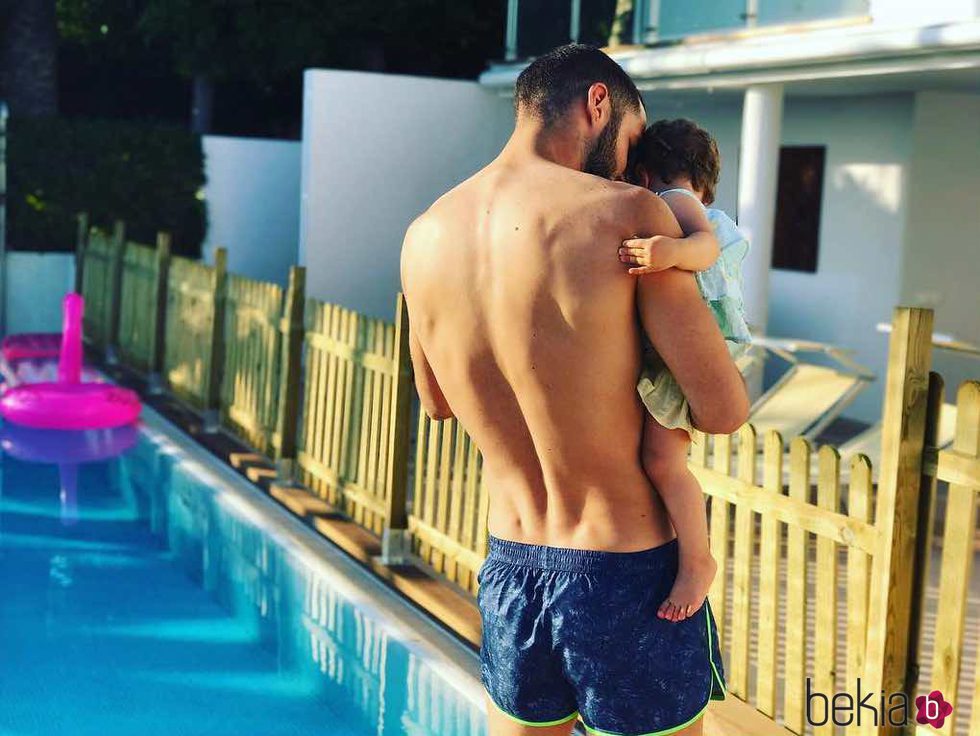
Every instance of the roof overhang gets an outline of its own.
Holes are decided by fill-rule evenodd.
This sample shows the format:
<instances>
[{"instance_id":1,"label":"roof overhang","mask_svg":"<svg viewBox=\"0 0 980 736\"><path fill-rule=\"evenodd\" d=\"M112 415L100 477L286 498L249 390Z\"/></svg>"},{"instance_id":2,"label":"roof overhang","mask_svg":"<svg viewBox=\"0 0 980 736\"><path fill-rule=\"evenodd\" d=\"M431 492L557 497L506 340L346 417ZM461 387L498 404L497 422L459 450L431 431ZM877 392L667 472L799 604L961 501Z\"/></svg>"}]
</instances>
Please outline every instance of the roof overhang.
<instances>
[{"instance_id":1,"label":"roof overhang","mask_svg":"<svg viewBox=\"0 0 980 736\"><path fill-rule=\"evenodd\" d=\"M980 20L909 28L877 28L873 25L828 28L772 34L749 35L737 34L725 38L693 39L671 45L648 47L631 47L607 50L636 81L640 90L653 91L729 88L743 88L752 84L806 82L823 80L910 75L949 71L980 70ZM519 74L529 61L519 63L494 65L480 76L481 84L509 95Z\"/></svg>"}]
</instances>

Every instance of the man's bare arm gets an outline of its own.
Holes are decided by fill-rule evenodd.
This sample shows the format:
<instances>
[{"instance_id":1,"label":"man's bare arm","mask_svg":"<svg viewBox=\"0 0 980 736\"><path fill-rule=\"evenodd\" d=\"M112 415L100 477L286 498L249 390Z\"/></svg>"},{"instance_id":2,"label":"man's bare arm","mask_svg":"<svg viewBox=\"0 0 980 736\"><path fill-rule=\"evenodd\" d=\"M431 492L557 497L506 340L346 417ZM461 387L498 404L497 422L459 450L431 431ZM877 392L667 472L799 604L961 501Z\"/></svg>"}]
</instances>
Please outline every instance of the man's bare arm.
<instances>
[{"instance_id":1,"label":"man's bare arm","mask_svg":"<svg viewBox=\"0 0 980 736\"><path fill-rule=\"evenodd\" d=\"M693 273L671 268L663 271L639 276L637 287L637 305L642 325L651 342L677 381L689 403L694 425L708 433L730 433L739 428L748 418L749 402L744 382L729 353L720 330L698 290ZM676 237L680 229L675 219L662 201L652 197L641 202L641 220L652 233Z\"/></svg>"},{"instance_id":2,"label":"man's bare arm","mask_svg":"<svg viewBox=\"0 0 980 736\"><path fill-rule=\"evenodd\" d=\"M417 330L412 326L413 300L409 293L409 275L412 271L412 259L423 257L413 245L413 240L420 237L420 231L424 230L423 218L419 217L409 228L404 239L401 257L401 270L402 288L409 314L409 340L410 354L416 387L422 408L431 419L440 420L452 418L453 413L426 356L418 336Z\"/></svg>"},{"instance_id":3,"label":"man's bare arm","mask_svg":"<svg viewBox=\"0 0 980 736\"><path fill-rule=\"evenodd\" d=\"M431 419L438 420L453 418L453 412L446 399L427 359L415 332L410 329L410 351L416 386L422 408Z\"/></svg>"}]
</instances>

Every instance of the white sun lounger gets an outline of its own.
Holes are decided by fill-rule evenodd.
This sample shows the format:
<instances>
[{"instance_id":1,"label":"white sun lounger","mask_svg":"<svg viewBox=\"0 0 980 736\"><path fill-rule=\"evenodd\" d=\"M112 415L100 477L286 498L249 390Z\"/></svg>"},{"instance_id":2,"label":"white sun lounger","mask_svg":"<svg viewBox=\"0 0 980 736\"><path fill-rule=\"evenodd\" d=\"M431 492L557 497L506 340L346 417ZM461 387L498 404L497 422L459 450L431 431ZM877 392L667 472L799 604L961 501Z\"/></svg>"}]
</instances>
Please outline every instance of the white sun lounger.
<instances>
[{"instance_id":1,"label":"white sun lounger","mask_svg":"<svg viewBox=\"0 0 980 736\"><path fill-rule=\"evenodd\" d=\"M787 361L791 366L781 378L756 400L751 409L749 421L755 428L759 437L763 437L771 430L779 431L786 442L800 435L812 439L821 433L856 397L875 378L873 374L853 361L846 350L834 346L808 341L763 337L753 338L753 344ZM808 352L821 354L830 358L837 366L828 366L800 361L799 354Z\"/></svg>"},{"instance_id":2,"label":"white sun lounger","mask_svg":"<svg viewBox=\"0 0 980 736\"><path fill-rule=\"evenodd\" d=\"M882 425L877 423L837 447L841 460L841 471L842 478L849 475L850 464L853 457L859 454L867 456L871 462L872 468L872 480L877 483L881 460ZM957 411L956 405L951 403L944 403L940 412L937 430L936 447L941 450L952 444L955 434Z\"/></svg>"}]
</instances>

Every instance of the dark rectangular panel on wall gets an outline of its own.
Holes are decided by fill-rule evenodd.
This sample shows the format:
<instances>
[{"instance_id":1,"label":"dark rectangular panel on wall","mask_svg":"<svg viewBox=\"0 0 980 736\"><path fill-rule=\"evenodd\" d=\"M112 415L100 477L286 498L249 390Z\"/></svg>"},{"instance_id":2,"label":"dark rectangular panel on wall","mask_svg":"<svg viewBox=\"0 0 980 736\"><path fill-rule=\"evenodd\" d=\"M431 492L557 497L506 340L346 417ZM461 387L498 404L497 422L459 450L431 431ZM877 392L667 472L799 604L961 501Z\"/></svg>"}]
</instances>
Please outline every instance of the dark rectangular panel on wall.
<instances>
[{"instance_id":1,"label":"dark rectangular panel on wall","mask_svg":"<svg viewBox=\"0 0 980 736\"><path fill-rule=\"evenodd\" d=\"M822 190L826 150L825 146L787 146L780 149L772 264L773 268L815 273L817 271Z\"/></svg>"}]
</instances>

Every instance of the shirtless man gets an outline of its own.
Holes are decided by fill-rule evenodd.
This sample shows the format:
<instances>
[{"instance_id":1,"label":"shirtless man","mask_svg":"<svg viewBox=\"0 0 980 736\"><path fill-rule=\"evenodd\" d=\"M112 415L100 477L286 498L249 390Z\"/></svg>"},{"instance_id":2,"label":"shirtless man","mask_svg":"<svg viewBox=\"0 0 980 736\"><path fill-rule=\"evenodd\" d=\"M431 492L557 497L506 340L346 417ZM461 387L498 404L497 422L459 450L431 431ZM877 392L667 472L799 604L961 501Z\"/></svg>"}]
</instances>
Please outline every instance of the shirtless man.
<instances>
[{"instance_id":1,"label":"shirtless man","mask_svg":"<svg viewBox=\"0 0 980 736\"><path fill-rule=\"evenodd\" d=\"M516 87L516 127L496 160L435 202L407 231L402 254L402 279L411 321L411 352L422 408L434 419L456 416L482 451L484 480L490 492L488 555L478 574L483 633L481 668L493 736L569 734L578 715L593 734L698 734L708 699L725 697L715 624L708 605L677 624L657 617L657 608L670 590L677 566L676 540L664 508L640 465L643 412L636 388L641 362L640 323L688 397L696 426L713 433L734 431L748 417L745 387L690 273L672 269L636 278L627 274L616 253L623 240L636 235L682 235L666 204L650 192L618 181L645 126L645 112L636 87L622 69L596 48L564 46L535 61L521 74Z\"/></svg>"}]
</instances>

